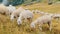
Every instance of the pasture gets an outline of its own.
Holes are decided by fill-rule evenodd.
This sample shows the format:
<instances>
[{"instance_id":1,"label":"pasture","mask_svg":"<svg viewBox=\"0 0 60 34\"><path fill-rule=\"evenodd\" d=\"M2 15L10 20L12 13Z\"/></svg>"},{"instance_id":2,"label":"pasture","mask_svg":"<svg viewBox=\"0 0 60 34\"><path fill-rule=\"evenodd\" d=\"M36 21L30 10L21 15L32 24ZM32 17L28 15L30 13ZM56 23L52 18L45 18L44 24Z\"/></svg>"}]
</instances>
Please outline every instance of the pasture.
<instances>
[{"instance_id":1,"label":"pasture","mask_svg":"<svg viewBox=\"0 0 60 34\"><path fill-rule=\"evenodd\" d=\"M0 34L60 34L60 22L57 22L57 21L53 19L52 24L52 31L50 31L48 30L49 26L46 24L43 25L43 31L40 31L37 26L36 29L31 30L33 29L31 29L29 24L31 24L29 22L25 23L24 23L20 26L18 27L16 20L12 21L14 22L10 21L10 17L9 16L1 15L0 13ZM20 5L24 8L28 8L30 10L36 10L36 9L44 12L53 13L58 13L56 14L60 13L60 4L57 4L47 5L47 3L38 3L34 4L26 6ZM40 16L42 16L38 14L34 14L34 18L33 21L39 17ZM21 6L16 6L16 8L17 8Z\"/></svg>"}]
</instances>

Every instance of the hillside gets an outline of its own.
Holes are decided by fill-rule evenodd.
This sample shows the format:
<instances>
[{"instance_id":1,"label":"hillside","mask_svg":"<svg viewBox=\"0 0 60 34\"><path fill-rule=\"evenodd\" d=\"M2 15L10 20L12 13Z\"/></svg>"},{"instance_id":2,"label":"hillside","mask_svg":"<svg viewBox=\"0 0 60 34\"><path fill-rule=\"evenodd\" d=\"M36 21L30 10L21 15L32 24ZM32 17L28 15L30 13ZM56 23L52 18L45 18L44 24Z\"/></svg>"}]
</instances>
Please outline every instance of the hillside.
<instances>
[{"instance_id":1,"label":"hillside","mask_svg":"<svg viewBox=\"0 0 60 34\"><path fill-rule=\"evenodd\" d=\"M60 23L59 23L55 20L52 21L52 31L51 32L47 29L49 28L47 24L43 25L43 31L40 31L37 26L36 29L32 30L29 26L29 22L25 23L23 23L19 28L16 21L17 20L11 21L10 22L10 17L9 16L1 15L0 13L0 34L60 34ZM35 4L26 6L22 6L24 8L29 8L27 9L32 10L35 9L33 10L37 9L41 11L47 12L50 13L60 13L60 4L46 5L48 4L42 3L37 3ZM40 15L36 14L34 16L34 20L38 18ZM20 7L20 6L17 6L17 8ZM57 23L58 23L58 24L57 25Z\"/></svg>"}]
</instances>

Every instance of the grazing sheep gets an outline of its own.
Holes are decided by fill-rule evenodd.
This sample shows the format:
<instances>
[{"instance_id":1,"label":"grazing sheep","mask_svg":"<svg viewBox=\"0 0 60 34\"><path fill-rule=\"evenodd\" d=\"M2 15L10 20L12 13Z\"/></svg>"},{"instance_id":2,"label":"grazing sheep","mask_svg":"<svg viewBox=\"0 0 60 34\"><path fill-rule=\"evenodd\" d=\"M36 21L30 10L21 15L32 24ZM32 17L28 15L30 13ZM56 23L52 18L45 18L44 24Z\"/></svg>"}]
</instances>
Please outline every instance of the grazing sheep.
<instances>
[{"instance_id":1,"label":"grazing sheep","mask_svg":"<svg viewBox=\"0 0 60 34\"><path fill-rule=\"evenodd\" d=\"M34 10L36 11L32 11L36 14L42 14L40 15L49 14L38 10Z\"/></svg>"},{"instance_id":2,"label":"grazing sheep","mask_svg":"<svg viewBox=\"0 0 60 34\"><path fill-rule=\"evenodd\" d=\"M35 25L38 24L40 30L42 30L42 24L48 23L46 24L48 24L50 28L49 27L50 32L52 27L51 28L52 23L51 25L52 17L52 15L45 15L43 16L42 16L38 18L30 24L31 29L32 28L35 28Z\"/></svg>"},{"instance_id":3,"label":"grazing sheep","mask_svg":"<svg viewBox=\"0 0 60 34\"><path fill-rule=\"evenodd\" d=\"M60 15L60 14L55 14L44 12L39 11L35 11L36 14L47 15L52 15L52 18L56 19L56 17L59 21Z\"/></svg>"},{"instance_id":4,"label":"grazing sheep","mask_svg":"<svg viewBox=\"0 0 60 34\"><path fill-rule=\"evenodd\" d=\"M55 19L58 21L59 21L60 15L60 14L54 14L53 17Z\"/></svg>"},{"instance_id":5,"label":"grazing sheep","mask_svg":"<svg viewBox=\"0 0 60 34\"><path fill-rule=\"evenodd\" d=\"M37 10L35 10L35 13L38 14L44 14L44 12Z\"/></svg>"},{"instance_id":6,"label":"grazing sheep","mask_svg":"<svg viewBox=\"0 0 60 34\"><path fill-rule=\"evenodd\" d=\"M7 7L9 11L10 16L12 13L12 12L16 10L16 7L15 7L11 5L10 5Z\"/></svg>"},{"instance_id":7,"label":"grazing sheep","mask_svg":"<svg viewBox=\"0 0 60 34\"><path fill-rule=\"evenodd\" d=\"M17 20L18 25L22 24L22 20L29 20L31 23L33 18L33 14L30 10L26 10L23 12L21 12L19 18Z\"/></svg>"},{"instance_id":8,"label":"grazing sheep","mask_svg":"<svg viewBox=\"0 0 60 34\"><path fill-rule=\"evenodd\" d=\"M38 11L40 10L35 9L37 10L32 10L32 12L36 14L41 12Z\"/></svg>"},{"instance_id":9,"label":"grazing sheep","mask_svg":"<svg viewBox=\"0 0 60 34\"><path fill-rule=\"evenodd\" d=\"M19 17L19 14L23 11L24 11L26 10L21 7L16 10L11 14L11 18L9 19L13 20L15 18Z\"/></svg>"},{"instance_id":10,"label":"grazing sheep","mask_svg":"<svg viewBox=\"0 0 60 34\"><path fill-rule=\"evenodd\" d=\"M37 10L32 10L33 13L38 14L45 15L49 15L49 13L44 12Z\"/></svg>"},{"instance_id":11,"label":"grazing sheep","mask_svg":"<svg viewBox=\"0 0 60 34\"><path fill-rule=\"evenodd\" d=\"M60 18L60 14L55 14L52 16L56 19L57 17L59 19Z\"/></svg>"},{"instance_id":12,"label":"grazing sheep","mask_svg":"<svg viewBox=\"0 0 60 34\"><path fill-rule=\"evenodd\" d=\"M35 10L32 10L32 13L35 13Z\"/></svg>"},{"instance_id":13,"label":"grazing sheep","mask_svg":"<svg viewBox=\"0 0 60 34\"><path fill-rule=\"evenodd\" d=\"M6 6L5 7L2 3L0 6L0 14L9 15L9 11Z\"/></svg>"}]
</instances>

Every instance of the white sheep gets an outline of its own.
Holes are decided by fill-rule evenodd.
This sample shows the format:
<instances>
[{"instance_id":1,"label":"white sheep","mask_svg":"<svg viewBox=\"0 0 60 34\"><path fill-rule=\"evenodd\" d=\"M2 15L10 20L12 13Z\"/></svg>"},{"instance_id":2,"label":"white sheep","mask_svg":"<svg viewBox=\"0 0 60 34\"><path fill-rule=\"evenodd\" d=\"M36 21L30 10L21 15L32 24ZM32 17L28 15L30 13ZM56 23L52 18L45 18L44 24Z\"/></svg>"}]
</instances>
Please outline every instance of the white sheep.
<instances>
[{"instance_id":1,"label":"white sheep","mask_svg":"<svg viewBox=\"0 0 60 34\"><path fill-rule=\"evenodd\" d=\"M32 10L32 13L35 13L35 10Z\"/></svg>"},{"instance_id":2,"label":"white sheep","mask_svg":"<svg viewBox=\"0 0 60 34\"><path fill-rule=\"evenodd\" d=\"M52 14L50 13L44 12L37 10L32 12L34 12L34 13L42 15L52 15L53 18L57 20L57 22L59 22L60 14L54 13L56 14Z\"/></svg>"},{"instance_id":3,"label":"white sheep","mask_svg":"<svg viewBox=\"0 0 60 34\"><path fill-rule=\"evenodd\" d=\"M32 12L36 14L39 13L40 13L40 11L36 9L37 10L32 10Z\"/></svg>"},{"instance_id":4,"label":"white sheep","mask_svg":"<svg viewBox=\"0 0 60 34\"><path fill-rule=\"evenodd\" d=\"M32 22L33 16L34 15L30 10L26 10L23 12L21 12L19 18L17 20L18 25L22 24L22 21L25 20L30 20L28 21Z\"/></svg>"},{"instance_id":5,"label":"white sheep","mask_svg":"<svg viewBox=\"0 0 60 34\"><path fill-rule=\"evenodd\" d=\"M57 20L58 23L60 16L60 14L55 14L54 13L53 18Z\"/></svg>"},{"instance_id":6,"label":"white sheep","mask_svg":"<svg viewBox=\"0 0 60 34\"><path fill-rule=\"evenodd\" d=\"M46 15L51 14L46 12L40 11L36 9L37 10L32 10L33 13L37 14Z\"/></svg>"},{"instance_id":7,"label":"white sheep","mask_svg":"<svg viewBox=\"0 0 60 34\"><path fill-rule=\"evenodd\" d=\"M10 16L13 12L13 11L17 10L15 9L17 8L11 5L10 5L7 7L9 11Z\"/></svg>"},{"instance_id":8,"label":"white sheep","mask_svg":"<svg viewBox=\"0 0 60 34\"><path fill-rule=\"evenodd\" d=\"M49 14L42 11L36 10L32 11L36 14L42 14L40 15Z\"/></svg>"},{"instance_id":9,"label":"white sheep","mask_svg":"<svg viewBox=\"0 0 60 34\"><path fill-rule=\"evenodd\" d=\"M53 25L51 23L52 19L52 15L46 15L42 16L38 18L30 24L31 29L32 28L35 28L35 25L38 24L40 30L42 30L42 24L48 23L46 24L48 24L50 28L49 27L50 32L52 27L51 25Z\"/></svg>"},{"instance_id":10,"label":"white sheep","mask_svg":"<svg viewBox=\"0 0 60 34\"><path fill-rule=\"evenodd\" d=\"M6 6L5 6L2 4L0 4L0 14L9 15L9 11Z\"/></svg>"},{"instance_id":11,"label":"white sheep","mask_svg":"<svg viewBox=\"0 0 60 34\"><path fill-rule=\"evenodd\" d=\"M24 11L26 10L21 7L20 6L17 10L13 11L12 15L11 13L11 18L9 19L13 20L15 18L19 17L19 14L23 11Z\"/></svg>"},{"instance_id":12,"label":"white sheep","mask_svg":"<svg viewBox=\"0 0 60 34\"><path fill-rule=\"evenodd\" d=\"M36 14L43 14L45 13L36 9L34 12Z\"/></svg>"},{"instance_id":13,"label":"white sheep","mask_svg":"<svg viewBox=\"0 0 60 34\"><path fill-rule=\"evenodd\" d=\"M53 16L54 18L58 18L59 19L60 18L60 14L54 14Z\"/></svg>"}]
</instances>

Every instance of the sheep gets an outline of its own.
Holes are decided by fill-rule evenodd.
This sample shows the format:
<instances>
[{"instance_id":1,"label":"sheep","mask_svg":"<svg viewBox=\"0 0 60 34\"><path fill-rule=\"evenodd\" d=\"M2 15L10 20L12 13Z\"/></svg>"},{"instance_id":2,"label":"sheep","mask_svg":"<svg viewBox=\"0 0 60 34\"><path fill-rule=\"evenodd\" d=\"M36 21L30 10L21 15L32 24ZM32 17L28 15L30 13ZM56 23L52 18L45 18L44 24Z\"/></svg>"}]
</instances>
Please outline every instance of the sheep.
<instances>
[{"instance_id":1,"label":"sheep","mask_svg":"<svg viewBox=\"0 0 60 34\"><path fill-rule=\"evenodd\" d=\"M33 13L37 14L46 15L51 14L46 12L40 11L36 9L37 10L32 10Z\"/></svg>"},{"instance_id":2,"label":"sheep","mask_svg":"<svg viewBox=\"0 0 60 34\"><path fill-rule=\"evenodd\" d=\"M32 10L32 13L35 13L35 10Z\"/></svg>"},{"instance_id":3,"label":"sheep","mask_svg":"<svg viewBox=\"0 0 60 34\"><path fill-rule=\"evenodd\" d=\"M38 14L46 15L50 13L48 13L40 11L36 11L37 15Z\"/></svg>"},{"instance_id":4,"label":"sheep","mask_svg":"<svg viewBox=\"0 0 60 34\"><path fill-rule=\"evenodd\" d=\"M42 12L36 9L37 10L32 10L33 13L38 14L43 14L45 12Z\"/></svg>"},{"instance_id":5,"label":"sheep","mask_svg":"<svg viewBox=\"0 0 60 34\"><path fill-rule=\"evenodd\" d=\"M38 18L30 24L31 29L32 28L35 28L35 25L38 24L40 30L42 31L42 24L43 24L47 23L49 26L49 28L50 32L52 28L51 24L52 26L52 18L53 20L52 15L44 15Z\"/></svg>"},{"instance_id":6,"label":"sheep","mask_svg":"<svg viewBox=\"0 0 60 34\"><path fill-rule=\"evenodd\" d=\"M20 7L17 9L13 12L12 11L11 18L9 19L13 20L14 18L18 18L20 13L23 11L24 11L26 10L21 7Z\"/></svg>"},{"instance_id":7,"label":"sheep","mask_svg":"<svg viewBox=\"0 0 60 34\"><path fill-rule=\"evenodd\" d=\"M42 15L53 15L51 16L55 19L56 18L58 18L59 20L60 14L54 14L45 12L39 11L38 10L34 12L37 14Z\"/></svg>"},{"instance_id":8,"label":"sheep","mask_svg":"<svg viewBox=\"0 0 60 34\"><path fill-rule=\"evenodd\" d=\"M52 16L56 19L57 17L59 19L60 18L60 14L55 14Z\"/></svg>"},{"instance_id":9,"label":"sheep","mask_svg":"<svg viewBox=\"0 0 60 34\"><path fill-rule=\"evenodd\" d=\"M18 25L22 24L22 21L25 20L30 20L28 21L32 22L34 14L29 10L25 10L24 12L21 12L19 18L17 20Z\"/></svg>"},{"instance_id":10,"label":"sheep","mask_svg":"<svg viewBox=\"0 0 60 34\"><path fill-rule=\"evenodd\" d=\"M16 10L16 7L15 7L11 5L10 5L7 7L9 11L10 16L12 13L12 12Z\"/></svg>"},{"instance_id":11,"label":"sheep","mask_svg":"<svg viewBox=\"0 0 60 34\"><path fill-rule=\"evenodd\" d=\"M0 4L0 14L9 15L9 11L6 6L5 6L2 4Z\"/></svg>"},{"instance_id":12,"label":"sheep","mask_svg":"<svg viewBox=\"0 0 60 34\"><path fill-rule=\"evenodd\" d=\"M46 13L41 11L35 10L37 11L33 10L33 12L37 14L48 15L50 14L51 16L51 13L47 13L46 11ZM57 22L59 20L60 16L60 14L53 14L53 18L56 19L57 19Z\"/></svg>"},{"instance_id":13,"label":"sheep","mask_svg":"<svg viewBox=\"0 0 60 34\"><path fill-rule=\"evenodd\" d=\"M38 10L33 10L33 13L38 14L44 15L45 14L49 14Z\"/></svg>"},{"instance_id":14,"label":"sheep","mask_svg":"<svg viewBox=\"0 0 60 34\"><path fill-rule=\"evenodd\" d=\"M58 22L59 21L60 15L60 14L54 14L53 17L55 20L56 18Z\"/></svg>"}]
</instances>

